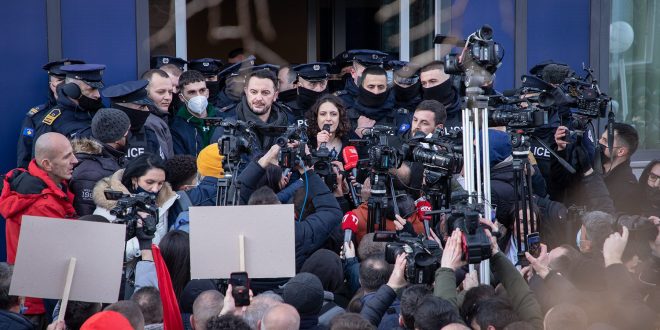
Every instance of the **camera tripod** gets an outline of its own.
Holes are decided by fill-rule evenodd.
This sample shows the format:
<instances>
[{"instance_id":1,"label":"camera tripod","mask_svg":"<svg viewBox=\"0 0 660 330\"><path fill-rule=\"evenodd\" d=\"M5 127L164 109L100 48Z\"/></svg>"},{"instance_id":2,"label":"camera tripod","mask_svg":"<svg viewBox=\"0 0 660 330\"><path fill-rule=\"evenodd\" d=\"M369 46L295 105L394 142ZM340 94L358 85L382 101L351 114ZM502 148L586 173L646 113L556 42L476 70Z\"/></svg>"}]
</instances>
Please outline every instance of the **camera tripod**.
<instances>
[{"instance_id":1,"label":"camera tripod","mask_svg":"<svg viewBox=\"0 0 660 330\"><path fill-rule=\"evenodd\" d=\"M425 189L425 193L428 197L428 200L431 205L431 210L441 210L450 208L451 192L451 176L444 172L435 170L427 167L424 171L424 175L426 182L427 189ZM430 228L437 228L437 226L443 213L431 211L426 213L431 216L431 223L424 221L425 235L428 239L431 239Z\"/></svg>"},{"instance_id":2,"label":"camera tripod","mask_svg":"<svg viewBox=\"0 0 660 330\"><path fill-rule=\"evenodd\" d=\"M383 210L387 208L389 203L387 193L387 186L388 182L392 193L392 203L395 214L399 214L399 211L394 190L393 180L389 173L383 172L373 172L370 177L371 187L371 194L368 200L368 212L367 233L373 233L378 225L378 230L385 230L385 222Z\"/></svg>"}]
</instances>

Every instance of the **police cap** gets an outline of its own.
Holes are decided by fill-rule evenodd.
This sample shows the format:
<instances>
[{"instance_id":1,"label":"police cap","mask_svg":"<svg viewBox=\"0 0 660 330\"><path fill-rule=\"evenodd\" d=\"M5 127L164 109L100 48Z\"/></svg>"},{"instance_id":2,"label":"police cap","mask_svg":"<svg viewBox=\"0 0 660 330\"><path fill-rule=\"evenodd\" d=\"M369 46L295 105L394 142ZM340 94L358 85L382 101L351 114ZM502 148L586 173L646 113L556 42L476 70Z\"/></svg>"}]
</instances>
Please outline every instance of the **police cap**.
<instances>
[{"instance_id":1,"label":"police cap","mask_svg":"<svg viewBox=\"0 0 660 330\"><path fill-rule=\"evenodd\" d=\"M311 63L298 65L292 68L296 72L298 76L308 81L318 81L328 79L328 68L331 64L324 62L317 62Z\"/></svg>"},{"instance_id":2,"label":"police cap","mask_svg":"<svg viewBox=\"0 0 660 330\"><path fill-rule=\"evenodd\" d=\"M207 77L216 75L220 72L220 68L224 65L221 60L210 58L202 58L200 59L193 59L188 62L188 70L194 70L198 71Z\"/></svg>"},{"instance_id":3,"label":"police cap","mask_svg":"<svg viewBox=\"0 0 660 330\"><path fill-rule=\"evenodd\" d=\"M375 50L361 49L356 50L348 50L348 56L351 60L356 61L360 64L365 66L382 65L385 61L388 58L389 54Z\"/></svg>"},{"instance_id":4,"label":"police cap","mask_svg":"<svg viewBox=\"0 0 660 330\"><path fill-rule=\"evenodd\" d=\"M278 65L270 64L262 64L260 65L254 66L240 69L238 73L238 75L248 76L250 74L257 71L263 70L267 70L272 71L276 76L279 70L279 66Z\"/></svg>"},{"instance_id":5,"label":"police cap","mask_svg":"<svg viewBox=\"0 0 660 330\"><path fill-rule=\"evenodd\" d=\"M150 105L154 103L148 98L147 88L148 82L147 80L139 80L135 81L129 81L119 84L107 87L100 93L105 97L110 99L111 103L115 104L118 103L130 103L144 105Z\"/></svg>"},{"instance_id":6,"label":"police cap","mask_svg":"<svg viewBox=\"0 0 660 330\"><path fill-rule=\"evenodd\" d=\"M59 68L66 73L66 77L81 80L83 81L92 87L99 89L104 87L102 80L103 71L105 70L106 66L101 64L73 64L69 65L64 65Z\"/></svg>"},{"instance_id":7,"label":"police cap","mask_svg":"<svg viewBox=\"0 0 660 330\"><path fill-rule=\"evenodd\" d=\"M172 64L176 66L181 70L184 71L184 66L188 63L186 60L176 57L169 56L163 55L158 55L156 56L152 56L150 62L150 69L158 69L165 65Z\"/></svg>"},{"instance_id":8,"label":"police cap","mask_svg":"<svg viewBox=\"0 0 660 330\"><path fill-rule=\"evenodd\" d=\"M71 59L66 58L48 63L42 66L43 70L47 71L49 75L58 77L63 78L67 75L65 72L61 70L62 66L74 64L84 64L85 62L81 60Z\"/></svg>"},{"instance_id":9,"label":"police cap","mask_svg":"<svg viewBox=\"0 0 660 330\"><path fill-rule=\"evenodd\" d=\"M251 55L246 58L246 59L242 61L228 66L221 71L218 75L219 79L223 79L228 77L232 75L238 75L240 69L254 66L254 62L256 58L252 55Z\"/></svg>"},{"instance_id":10,"label":"police cap","mask_svg":"<svg viewBox=\"0 0 660 330\"><path fill-rule=\"evenodd\" d=\"M392 70L394 74L392 78L398 82L398 83L406 85L412 85L416 83L419 79L419 71L421 67L419 65L405 61L395 60L391 60L386 63L385 66L388 69Z\"/></svg>"}]
</instances>

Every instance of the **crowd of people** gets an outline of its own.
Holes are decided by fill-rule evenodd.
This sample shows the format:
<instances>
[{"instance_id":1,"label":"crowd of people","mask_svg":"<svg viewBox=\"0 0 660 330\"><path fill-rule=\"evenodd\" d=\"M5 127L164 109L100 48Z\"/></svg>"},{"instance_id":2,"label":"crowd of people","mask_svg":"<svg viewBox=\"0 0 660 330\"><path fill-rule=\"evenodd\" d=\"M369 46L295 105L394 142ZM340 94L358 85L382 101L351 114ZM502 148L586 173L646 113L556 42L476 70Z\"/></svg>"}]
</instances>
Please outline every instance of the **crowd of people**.
<instances>
[{"instance_id":1,"label":"crowd of people","mask_svg":"<svg viewBox=\"0 0 660 330\"><path fill-rule=\"evenodd\" d=\"M533 195L532 205L521 204L515 178L513 146L506 126L488 129L491 196L484 198L494 206L494 220L479 219L488 242L483 256L490 264L489 284L482 283L466 262L471 245L455 217L426 215L431 206L428 190L433 170L421 160L408 159L386 171L392 182L383 186L374 172L373 153L367 145L351 146L355 140L373 139L373 127L385 130L395 147L419 137L445 136L462 127L462 76L446 74L442 60L420 65L393 60L385 53L373 50L350 50L329 62L279 66L269 64L255 65L255 57L236 52L227 64L208 58L187 61L169 56L156 56L140 80L104 87L104 65L68 59L47 63L49 99L27 112L18 141L17 167L4 176L0 198L0 212L6 223L7 263L0 263L0 329L407 329L657 329L660 325L660 158L649 162L638 180L630 166L639 141L635 127L614 121L600 137L589 131L576 131L576 115L568 106L546 106L549 121L534 129L528 157L530 181L522 188ZM57 300L10 296L9 289L24 215L102 222L122 223L107 191L151 197L155 211L140 214L134 235L127 237L121 289L116 303L69 301L64 311ZM190 207L223 205L234 192L239 205L294 204L295 276L291 278L250 278L248 306L236 299L236 283L223 279L190 279ZM375 229L437 244L431 277L420 282L409 270L422 261L409 257L410 250L388 257L392 249L368 226L375 221L371 195L388 196ZM531 69L528 81L556 86L573 73L565 63L544 62ZM448 174L447 187L453 197L465 192L465 169ZM541 243L534 250L528 245L527 228L536 228ZM485 96L501 97L492 83L482 86ZM341 227L345 220L357 222L349 238ZM566 169L547 149L546 144L575 170ZM229 181L228 195L218 196L218 186ZM352 152L371 162L349 160ZM521 230L520 218L529 219ZM54 321L63 312L65 321Z\"/></svg>"}]
</instances>

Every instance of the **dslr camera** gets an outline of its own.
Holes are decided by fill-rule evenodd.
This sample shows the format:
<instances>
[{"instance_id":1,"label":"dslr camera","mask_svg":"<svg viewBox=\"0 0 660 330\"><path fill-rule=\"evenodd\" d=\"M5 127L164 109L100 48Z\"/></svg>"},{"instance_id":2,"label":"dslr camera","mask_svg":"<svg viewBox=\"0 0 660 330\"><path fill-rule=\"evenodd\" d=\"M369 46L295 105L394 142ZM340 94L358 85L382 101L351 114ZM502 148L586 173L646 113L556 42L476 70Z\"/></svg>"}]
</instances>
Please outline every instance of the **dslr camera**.
<instances>
[{"instance_id":1,"label":"dslr camera","mask_svg":"<svg viewBox=\"0 0 660 330\"><path fill-rule=\"evenodd\" d=\"M465 74L465 85L468 87L478 87L493 81L494 73L501 64L504 54L503 48L496 42L492 40L493 34L493 29L488 25L484 25L469 36L466 41L464 48L464 53L462 59L462 63L459 63L458 54L449 54L445 56L445 63L444 67L445 73L457 75Z\"/></svg>"},{"instance_id":2,"label":"dslr camera","mask_svg":"<svg viewBox=\"0 0 660 330\"><path fill-rule=\"evenodd\" d=\"M281 147L280 154L278 160L280 167L285 168L291 168L295 167L297 159L305 157L305 146L307 142L306 129L306 125L302 124L294 124L289 126L288 126L283 134L276 138L275 143ZM288 143L293 140L301 141L300 142L298 147L289 147Z\"/></svg>"},{"instance_id":3,"label":"dslr camera","mask_svg":"<svg viewBox=\"0 0 660 330\"><path fill-rule=\"evenodd\" d=\"M136 194L125 194L119 191L106 190L104 193L107 200L116 200L117 204L110 210L110 214L117 217L116 223L126 224L126 239L127 241L136 236L138 220L142 219L143 225L143 230L146 235L153 235L156 231L156 226L158 222L158 207L156 204L156 196L143 192ZM143 219L137 212L142 212L149 213L147 217Z\"/></svg>"},{"instance_id":4,"label":"dslr camera","mask_svg":"<svg viewBox=\"0 0 660 330\"><path fill-rule=\"evenodd\" d=\"M442 248L434 241L412 236L408 233L402 233L398 234L394 232L376 232L373 241L386 242L385 259L389 264L394 264L398 255L402 253L407 253L407 263L405 271L405 277L408 282L412 284L429 284L433 283L435 276L435 272L439 267L439 259L442 255Z\"/></svg>"}]
</instances>

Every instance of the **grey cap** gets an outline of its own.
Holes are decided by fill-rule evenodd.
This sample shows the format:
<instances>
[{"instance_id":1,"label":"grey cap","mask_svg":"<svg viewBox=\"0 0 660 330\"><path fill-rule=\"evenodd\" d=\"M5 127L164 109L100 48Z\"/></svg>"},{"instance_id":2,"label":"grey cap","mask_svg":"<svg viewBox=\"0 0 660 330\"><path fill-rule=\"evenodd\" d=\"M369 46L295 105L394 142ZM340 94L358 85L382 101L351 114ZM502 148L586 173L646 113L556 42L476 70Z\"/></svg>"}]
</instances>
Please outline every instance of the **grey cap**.
<instances>
[{"instance_id":1,"label":"grey cap","mask_svg":"<svg viewBox=\"0 0 660 330\"><path fill-rule=\"evenodd\" d=\"M130 128L130 119L123 111L112 108L101 108L93 117L91 125L93 137L103 143L108 143L120 140Z\"/></svg>"}]
</instances>

